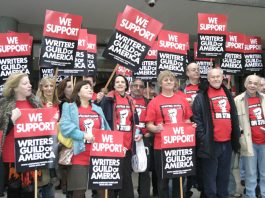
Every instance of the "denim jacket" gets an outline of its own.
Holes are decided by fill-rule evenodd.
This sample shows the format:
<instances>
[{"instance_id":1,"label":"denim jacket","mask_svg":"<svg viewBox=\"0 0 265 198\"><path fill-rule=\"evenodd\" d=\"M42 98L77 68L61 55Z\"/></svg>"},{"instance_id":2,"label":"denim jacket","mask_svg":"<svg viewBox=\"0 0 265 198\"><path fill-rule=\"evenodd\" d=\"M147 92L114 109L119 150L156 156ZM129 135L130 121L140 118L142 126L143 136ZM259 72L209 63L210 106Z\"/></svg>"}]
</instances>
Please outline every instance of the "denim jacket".
<instances>
[{"instance_id":1,"label":"denim jacket","mask_svg":"<svg viewBox=\"0 0 265 198\"><path fill-rule=\"evenodd\" d=\"M84 136L84 132L81 131L79 125L78 108L76 104L77 103L69 103L65 102L63 105L62 110L62 115L60 120L60 124L62 135L68 138L68 137L73 139L73 147L74 155L76 155L80 153L85 151ZM101 129L104 130L111 130L108 124L102 111L101 107L98 106L92 103L92 110L99 114L101 118Z\"/></svg>"}]
</instances>

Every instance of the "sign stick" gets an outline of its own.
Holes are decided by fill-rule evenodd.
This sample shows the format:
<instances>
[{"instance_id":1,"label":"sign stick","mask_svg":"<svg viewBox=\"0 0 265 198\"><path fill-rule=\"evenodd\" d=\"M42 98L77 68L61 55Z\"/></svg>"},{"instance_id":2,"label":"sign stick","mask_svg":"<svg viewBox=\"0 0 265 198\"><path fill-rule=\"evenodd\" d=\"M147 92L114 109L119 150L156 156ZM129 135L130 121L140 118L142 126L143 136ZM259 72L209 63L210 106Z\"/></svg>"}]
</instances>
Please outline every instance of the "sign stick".
<instances>
[{"instance_id":1,"label":"sign stick","mask_svg":"<svg viewBox=\"0 0 265 198\"><path fill-rule=\"evenodd\" d=\"M146 91L147 95L147 99L150 99L149 88L150 90L149 86L149 82L147 82L147 86Z\"/></svg>"},{"instance_id":2,"label":"sign stick","mask_svg":"<svg viewBox=\"0 0 265 198\"><path fill-rule=\"evenodd\" d=\"M181 198L183 198L183 194L182 181L182 177L180 177L180 192Z\"/></svg>"},{"instance_id":3,"label":"sign stick","mask_svg":"<svg viewBox=\"0 0 265 198\"><path fill-rule=\"evenodd\" d=\"M34 191L35 189L34 196L36 198L38 198L38 182L37 184L38 180L38 171L39 170L35 169L34 174Z\"/></svg>"},{"instance_id":4,"label":"sign stick","mask_svg":"<svg viewBox=\"0 0 265 198\"><path fill-rule=\"evenodd\" d=\"M105 196L103 197L108 198L108 189L105 189L104 194Z\"/></svg>"},{"instance_id":5,"label":"sign stick","mask_svg":"<svg viewBox=\"0 0 265 198\"><path fill-rule=\"evenodd\" d=\"M74 87L76 83L76 79L78 78L74 77L73 85Z\"/></svg>"},{"instance_id":6,"label":"sign stick","mask_svg":"<svg viewBox=\"0 0 265 198\"><path fill-rule=\"evenodd\" d=\"M211 57L210 62L210 66L212 69L213 65L213 59Z\"/></svg>"},{"instance_id":7,"label":"sign stick","mask_svg":"<svg viewBox=\"0 0 265 198\"><path fill-rule=\"evenodd\" d=\"M105 89L108 87L117 69L119 65L120 64L117 64L114 69L111 75L104 88Z\"/></svg>"}]
</instances>

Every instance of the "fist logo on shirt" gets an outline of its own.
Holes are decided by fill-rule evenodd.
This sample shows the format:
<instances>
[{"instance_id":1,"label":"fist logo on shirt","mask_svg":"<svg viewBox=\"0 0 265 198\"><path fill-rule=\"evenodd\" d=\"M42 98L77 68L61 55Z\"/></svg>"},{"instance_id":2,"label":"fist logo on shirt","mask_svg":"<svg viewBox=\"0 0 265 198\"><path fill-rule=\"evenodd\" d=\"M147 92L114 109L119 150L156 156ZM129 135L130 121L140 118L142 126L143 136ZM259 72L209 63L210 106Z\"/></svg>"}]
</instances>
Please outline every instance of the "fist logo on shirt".
<instances>
[{"instance_id":1,"label":"fist logo on shirt","mask_svg":"<svg viewBox=\"0 0 265 198\"><path fill-rule=\"evenodd\" d=\"M192 102L193 101L194 101L196 96L198 95L196 94L195 94L191 95Z\"/></svg>"},{"instance_id":2,"label":"fist logo on shirt","mask_svg":"<svg viewBox=\"0 0 265 198\"><path fill-rule=\"evenodd\" d=\"M261 112L262 114L262 112L260 107L256 108L253 110L253 114L254 113L257 120L263 119L262 118Z\"/></svg>"},{"instance_id":3,"label":"fist logo on shirt","mask_svg":"<svg viewBox=\"0 0 265 198\"><path fill-rule=\"evenodd\" d=\"M86 119L85 121L84 119L84 123L85 131L88 133L92 133L92 129L94 125L94 121L91 119Z\"/></svg>"},{"instance_id":4,"label":"fist logo on shirt","mask_svg":"<svg viewBox=\"0 0 265 198\"><path fill-rule=\"evenodd\" d=\"M129 113L127 109L124 109L120 111L120 125L126 125L126 118L127 118Z\"/></svg>"},{"instance_id":5,"label":"fist logo on shirt","mask_svg":"<svg viewBox=\"0 0 265 198\"><path fill-rule=\"evenodd\" d=\"M218 101L218 105L220 108L222 113L223 113L227 112L226 107L227 101L224 99L222 99Z\"/></svg>"},{"instance_id":6,"label":"fist logo on shirt","mask_svg":"<svg viewBox=\"0 0 265 198\"><path fill-rule=\"evenodd\" d=\"M172 123L177 123L177 110L175 109L169 109L168 112L171 122Z\"/></svg>"},{"instance_id":7,"label":"fist logo on shirt","mask_svg":"<svg viewBox=\"0 0 265 198\"><path fill-rule=\"evenodd\" d=\"M137 113L140 120L140 116L142 112L142 109L140 108L136 108Z\"/></svg>"}]
</instances>

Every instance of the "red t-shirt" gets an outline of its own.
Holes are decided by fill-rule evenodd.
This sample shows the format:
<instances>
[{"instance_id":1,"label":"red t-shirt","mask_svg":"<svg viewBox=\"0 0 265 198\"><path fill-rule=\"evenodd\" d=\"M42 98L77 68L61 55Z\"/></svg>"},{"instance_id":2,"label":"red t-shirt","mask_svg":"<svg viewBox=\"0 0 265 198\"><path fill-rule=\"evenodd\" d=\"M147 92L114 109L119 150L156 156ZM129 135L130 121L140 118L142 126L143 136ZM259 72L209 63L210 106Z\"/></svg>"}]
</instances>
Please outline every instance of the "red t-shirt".
<instances>
[{"instance_id":1,"label":"red t-shirt","mask_svg":"<svg viewBox=\"0 0 265 198\"><path fill-rule=\"evenodd\" d=\"M186 98L191 101L195 101L194 100L197 94L198 89L199 91L199 86L198 84L194 85L190 84L186 86L185 90Z\"/></svg>"},{"instance_id":2,"label":"red t-shirt","mask_svg":"<svg viewBox=\"0 0 265 198\"><path fill-rule=\"evenodd\" d=\"M164 96L161 94L156 97L149 102L147 109L146 122L154 122L155 125L162 124L167 124L172 123L183 122L191 117L192 115L191 107L182 94L175 93L172 97L168 97ZM154 133L155 136L154 141L154 149L161 149L161 134L159 133Z\"/></svg>"},{"instance_id":3,"label":"red t-shirt","mask_svg":"<svg viewBox=\"0 0 265 198\"><path fill-rule=\"evenodd\" d=\"M6 137L3 147L3 162L10 162L14 163L15 161L15 147L14 132L14 128L12 128ZM26 109L33 108L29 102L30 101L27 100L23 101L16 101L16 108L22 109Z\"/></svg>"},{"instance_id":4,"label":"red t-shirt","mask_svg":"<svg viewBox=\"0 0 265 198\"><path fill-rule=\"evenodd\" d=\"M261 106L260 99L257 97L252 97L248 99L248 104L250 123L252 135L252 141L256 144L265 144L265 132L261 131L260 127L265 127L264 113Z\"/></svg>"},{"instance_id":5,"label":"red t-shirt","mask_svg":"<svg viewBox=\"0 0 265 198\"><path fill-rule=\"evenodd\" d=\"M231 110L230 104L226 95L223 89L215 89L211 87L209 87L208 91L208 95L210 102L210 104L212 115L214 130L214 141L221 142L223 142L231 140L231 133L232 129L231 118L230 110Z\"/></svg>"},{"instance_id":6,"label":"red t-shirt","mask_svg":"<svg viewBox=\"0 0 265 198\"><path fill-rule=\"evenodd\" d=\"M144 98L143 97L139 98L134 98L136 104L135 105L138 115L140 123L139 121L139 127L140 127L143 134L147 134L145 133L147 132L145 120L146 118L146 111L147 107L146 106L146 102Z\"/></svg>"},{"instance_id":7,"label":"red t-shirt","mask_svg":"<svg viewBox=\"0 0 265 198\"><path fill-rule=\"evenodd\" d=\"M97 93L94 92L92 96L92 99L90 99L94 102L97 102Z\"/></svg>"},{"instance_id":8,"label":"red t-shirt","mask_svg":"<svg viewBox=\"0 0 265 198\"><path fill-rule=\"evenodd\" d=\"M124 132L124 140L123 142L125 147L129 150L131 149L132 143L132 115L133 117L132 111L127 98L125 97L120 96L120 94L116 93L115 92L116 101L114 106L115 112L114 110L115 115L115 119L116 123L114 123L115 130L121 131Z\"/></svg>"},{"instance_id":9,"label":"red t-shirt","mask_svg":"<svg viewBox=\"0 0 265 198\"><path fill-rule=\"evenodd\" d=\"M91 133L94 131L91 129L95 128L96 129L100 129L101 124L100 117L95 111L92 111L92 107L90 106L86 107L88 108L83 107L79 107L78 109L79 115L79 122L80 130L84 132L85 133ZM81 165L89 165L90 159L90 153L91 143L87 142L88 141L84 140L86 148L86 150L85 151L73 156L72 159L72 164Z\"/></svg>"}]
</instances>

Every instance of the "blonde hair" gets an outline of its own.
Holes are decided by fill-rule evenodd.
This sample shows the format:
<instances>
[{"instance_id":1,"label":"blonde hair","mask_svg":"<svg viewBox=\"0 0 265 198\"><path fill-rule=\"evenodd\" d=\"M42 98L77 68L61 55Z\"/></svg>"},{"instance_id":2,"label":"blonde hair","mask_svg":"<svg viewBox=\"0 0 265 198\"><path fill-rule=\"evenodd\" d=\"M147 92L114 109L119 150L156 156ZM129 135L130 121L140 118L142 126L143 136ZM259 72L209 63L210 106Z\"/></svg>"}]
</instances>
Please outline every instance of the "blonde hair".
<instances>
[{"instance_id":1,"label":"blonde hair","mask_svg":"<svg viewBox=\"0 0 265 198\"><path fill-rule=\"evenodd\" d=\"M169 77L174 79L175 83L176 81L176 79L174 75L171 71L167 70L160 72L160 75L159 73L157 81L160 87L162 83L162 81L165 77Z\"/></svg>"},{"instance_id":2,"label":"blonde hair","mask_svg":"<svg viewBox=\"0 0 265 198\"><path fill-rule=\"evenodd\" d=\"M9 76L6 81L3 88L3 92L2 93L4 97L8 97L15 96L15 92L14 89L17 88L20 82L23 77L27 77L29 76L25 73L18 72L20 73L14 73Z\"/></svg>"},{"instance_id":3,"label":"blonde hair","mask_svg":"<svg viewBox=\"0 0 265 198\"><path fill-rule=\"evenodd\" d=\"M42 102L42 103L46 103L48 102L46 97L44 96L43 87L45 85L49 82L53 84L54 91L52 101L50 101L54 104L59 104L60 102L58 98L57 90L56 85L56 81L54 77L46 76L42 78L39 83L38 89L36 95Z\"/></svg>"}]
</instances>

